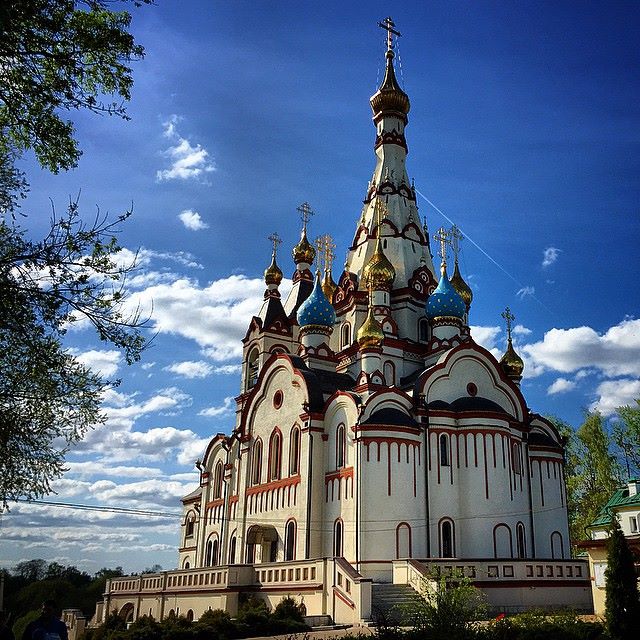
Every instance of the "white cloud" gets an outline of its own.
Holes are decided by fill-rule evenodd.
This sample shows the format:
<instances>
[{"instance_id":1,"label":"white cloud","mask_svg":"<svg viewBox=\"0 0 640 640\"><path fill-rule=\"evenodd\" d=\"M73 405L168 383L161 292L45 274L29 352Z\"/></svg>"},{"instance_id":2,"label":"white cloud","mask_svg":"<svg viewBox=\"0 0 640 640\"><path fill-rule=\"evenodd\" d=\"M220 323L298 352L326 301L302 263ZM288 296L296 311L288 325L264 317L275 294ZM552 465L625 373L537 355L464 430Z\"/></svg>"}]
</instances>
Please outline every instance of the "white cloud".
<instances>
[{"instance_id":1,"label":"white cloud","mask_svg":"<svg viewBox=\"0 0 640 640\"><path fill-rule=\"evenodd\" d=\"M519 324L514 327L513 327L512 331L513 335L522 336L526 336L531 334L532 333L531 329L528 328L520 324Z\"/></svg>"},{"instance_id":2,"label":"white cloud","mask_svg":"<svg viewBox=\"0 0 640 640\"><path fill-rule=\"evenodd\" d=\"M528 296L533 296L535 293L535 287L531 286L527 286L520 289L516 292L516 294L521 300Z\"/></svg>"},{"instance_id":3,"label":"white cloud","mask_svg":"<svg viewBox=\"0 0 640 640\"><path fill-rule=\"evenodd\" d=\"M551 246L543 250L543 259L542 266L547 267L555 263L561 251L560 249Z\"/></svg>"},{"instance_id":4,"label":"white cloud","mask_svg":"<svg viewBox=\"0 0 640 640\"><path fill-rule=\"evenodd\" d=\"M122 357L119 351L115 350L91 350L81 353L76 353L76 359L99 375L107 378L113 376L118 370Z\"/></svg>"},{"instance_id":5,"label":"white cloud","mask_svg":"<svg viewBox=\"0 0 640 640\"><path fill-rule=\"evenodd\" d=\"M621 406L634 404L634 400L640 397L640 379L634 379L625 378L621 379L604 381L597 387L596 392L599 397L590 407L591 410L599 410L605 417L613 414L617 408Z\"/></svg>"},{"instance_id":6,"label":"white cloud","mask_svg":"<svg viewBox=\"0 0 640 640\"><path fill-rule=\"evenodd\" d=\"M192 230L197 231L205 229L209 227L202 219L199 213L189 209L185 209L178 216L178 217L186 228Z\"/></svg>"},{"instance_id":7,"label":"white cloud","mask_svg":"<svg viewBox=\"0 0 640 640\"><path fill-rule=\"evenodd\" d=\"M179 119L176 115L172 115L168 121L164 123L164 136L173 141L173 145L169 147L163 152L171 161L170 168L156 171L156 179L159 181L177 179L185 180L190 179L202 179L205 174L215 170L215 166L209 158L209 152L198 143L193 144L187 139L182 137L178 132L176 126Z\"/></svg>"},{"instance_id":8,"label":"white cloud","mask_svg":"<svg viewBox=\"0 0 640 640\"><path fill-rule=\"evenodd\" d=\"M576 382L565 378L560 377L553 382L547 389L547 394L550 395L565 393L572 390L576 387Z\"/></svg>"},{"instance_id":9,"label":"white cloud","mask_svg":"<svg viewBox=\"0 0 640 640\"><path fill-rule=\"evenodd\" d=\"M171 372L190 379L208 377L214 370L214 366L203 361L184 361L182 362L174 363L165 367L164 370Z\"/></svg>"},{"instance_id":10,"label":"white cloud","mask_svg":"<svg viewBox=\"0 0 640 640\"><path fill-rule=\"evenodd\" d=\"M497 338L501 332L501 328L498 326L477 326L473 325L469 328L474 341L489 350L490 350L496 347L496 342Z\"/></svg>"},{"instance_id":11,"label":"white cloud","mask_svg":"<svg viewBox=\"0 0 640 640\"><path fill-rule=\"evenodd\" d=\"M231 413L235 405L233 397L226 397L222 405L218 406L214 406L201 410L198 415L209 417L216 417L224 415Z\"/></svg>"},{"instance_id":12,"label":"white cloud","mask_svg":"<svg viewBox=\"0 0 640 640\"><path fill-rule=\"evenodd\" d=\"M237 374L241 372L242 364L229 364L227 365L223 365L215 368L213 372L215 374L228 375L232 375Z\"/></svg>"},{"instance_id":13,"label":"white cloud","mask_svg":"<svg viewBox=\"0 0 640 640\"><path fill-rule=\"evenodd\" d=\"M534 364L545 370L557 371L563 373L569 373L585 368L596 368L607 376L640 376L640 319L626 319L610 328L602 335L591 328L585 326L567 329L552 329L545 333L543 340L522 347L523 351Z\"/></svg>"}]
</instances>

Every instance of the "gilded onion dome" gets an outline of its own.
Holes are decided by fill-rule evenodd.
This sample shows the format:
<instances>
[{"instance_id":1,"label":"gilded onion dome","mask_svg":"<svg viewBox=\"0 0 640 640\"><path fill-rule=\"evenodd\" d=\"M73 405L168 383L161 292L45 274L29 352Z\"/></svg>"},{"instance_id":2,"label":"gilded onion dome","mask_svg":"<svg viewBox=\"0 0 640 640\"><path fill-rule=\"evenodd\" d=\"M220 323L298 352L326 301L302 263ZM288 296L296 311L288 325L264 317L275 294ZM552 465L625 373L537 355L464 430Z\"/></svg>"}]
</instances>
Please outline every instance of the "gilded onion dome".
<instances>
[{"instance_id":1,"label":"gilded onion dome","mask_svg":"<svg viewBox=\"0 0 640 640\"><path fill-rule=\"evenodd\" d=\"M322 288L323 292L330 302L333 300L333 295L338 285L334 281L331 273L329 270L325 270L324 278L322 284Z\"/></svg>"},{"instance_id":2,"label":"gilded onion dome","mask_svg":"<svg viewBox=\"0 0 640 640\"><path fill-rule=\"evenodd\" d=\"M363 270L363 281L369 290L389 290L394 282L396 275L395 269L384 253L382 249L379 236L378 236L375 247L374 253L369 261L365 266Z\"/></svg>"},{"instance_id":3,"label":"gilded onion dome","mask_svg":"<svg viewBox=\"0 0 640 640\"><path fill-rule=\"evenodd\" d=\"M312 325L327 327L333 327L336 319L335 310L322 289L319 271L316 274L314 287L311 293L307 298L300 306L297 312L297 316L298 324L302 327Z\"/></svg>"},{"instance_id":4,"label":"gilded onion dome","mask_svg":"<svg viewBox=\"0 0 640 640\"><path fill-rule=\"evenodd\" d=\"M443 262L442 273L438 286L428 298L426 304L426 314L429 319L434 319L440 317L453 317L461 319L466 311L466 306L464 301L448 279L446 271L446 267Z\"/></svg>"},{"instance_id":5,"label":"gilded onion dome","mask_svg":"<svg viewBox=\"0 0 640 640\"><path fill-rule=\"evenodd\" d=\"M315 248L312 245L307 239L306 228L302 229L301 238L298 244L294 247L292 252L294 261L297 264L301 263L312 264L316 254Z\"/></svg>"},{"instance_id":6,"label":"gilded onion dome","mask_svg":"<svg viewBox=\"0 0 640 640\"><path fill-rule=\"evenodd\" d=\"M457 260L456 260L453 274L449 281L463 300L468 311L470 307L473 297L473 293L471 289L461 276Z\"/></svg>"},{"instance_id":7,"label":"gilded onion dome","mask_svg":"<svg viewBox=\"0 0 640 640\"><path fill-rule=\"evenodd\" d=\"M522 376L524 368L524 363L521 357L516 352L513 347L511 338L509 336L507 350L500 360L500 363L506 375L510 378L519 380Z\"/></svg>"},{"instance_id":8,"label":"gilded onion dome","mask_svg":"<svg viewBox=\"0 0 640 640\"><path fill-rule=\"evenodd\" d=\"M276 262L276 257L275 252L272 255L272 259L271 263L264 273L265 283L268 285L274 285L279 286L283 278L283 274Z\"/></svg>"},{"instance_id":9,"label":"gilded onion dome","mask_svg":"<svg viewBox=\"0 0 640 640\"><path fill-rule=\"evenodd\" d=\"M376 93L370 98L370 102L374 117L383 112L395 112L400 114L406 118L410 108L410 103L408 95L401 89L396 79L393 61L394 53L390 48L386 53L386 68L384 80Z\"/></svg>"},{"instance_id":10,"label":"gilded onion dome","mask_svg":"<svg viewBox=\"0 0 640 640\"><path fill-rule=\"evenodd\" d=\"M382 326L376 319L373 314L373 310L370 306L367 317L357 333L357 339L358 343L361 348L374 347L379 347L384 339L384 334Z\"/></svg>"}]
</instances>

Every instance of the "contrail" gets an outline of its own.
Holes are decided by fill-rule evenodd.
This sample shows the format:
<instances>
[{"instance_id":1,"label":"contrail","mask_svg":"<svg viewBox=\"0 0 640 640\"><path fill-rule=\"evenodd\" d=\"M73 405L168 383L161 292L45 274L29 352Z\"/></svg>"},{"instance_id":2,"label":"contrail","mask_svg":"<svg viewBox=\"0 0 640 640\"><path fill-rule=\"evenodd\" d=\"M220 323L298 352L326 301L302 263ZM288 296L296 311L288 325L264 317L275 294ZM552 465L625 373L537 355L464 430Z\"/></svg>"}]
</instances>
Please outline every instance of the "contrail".
<instances>
[{"instance_id":1,"label":"contrail","mask_svg":"<svg viewBox=\"0 0 640 640\"><path fill-rule=\"evenodd\" d=\"M464 237L488 259L523 290L528 287L525 285L516 278L499 263L471 238L468 234L464 233ZM416 192L433 208L451 224L456 224L443 211L432 202L420 191L414 187ZM530 294L532 298L548 311L552 311L534 295Z\"/></svg>"}]
</instances>

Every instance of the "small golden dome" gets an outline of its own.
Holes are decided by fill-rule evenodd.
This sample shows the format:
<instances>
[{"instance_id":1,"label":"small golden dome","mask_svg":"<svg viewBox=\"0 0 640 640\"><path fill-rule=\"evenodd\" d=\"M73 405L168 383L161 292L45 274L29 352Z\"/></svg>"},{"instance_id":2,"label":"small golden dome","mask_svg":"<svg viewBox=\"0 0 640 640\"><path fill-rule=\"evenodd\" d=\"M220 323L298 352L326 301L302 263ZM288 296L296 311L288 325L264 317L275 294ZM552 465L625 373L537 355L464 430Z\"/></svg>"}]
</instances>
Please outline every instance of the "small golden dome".
<instances>
[{"instance_id":1,"label":"small golden dome","mask_svg":"<svg viewBox=\"0 0 640 640\"><path fill-rule=\"evenodd\" d=\"M357 341L361 348L374 347L379 347L384 338L384 333L381 325L374 317L372 308L369 308L369 312L365 321L359 329L357 333Z\"/></svg>"},{"instance_id":2,"label":"small golden dome","mask_svg":"<svg viewBox=\"0 0 640 640\"><path fill-rule=\"evenodd\" d=\"M395 279L396 273L394 268L383 252L380 242L380 238L378 237L376 244L374 253L369 261L365 266L363 270L363 281L367 287L372 290L385 290L390 289Z\"/></svg>"},{"instance_id":3,"label":"small golden dome","mask_svg":"<svg viewBox=\"0 0 640 640\"><path fill-rule=\"evenodd\" d=\"M308 241L306 233L306 229L302 229L301 238L298 244L294 247L292 252L294 261L296 264L303 263L312 264L316 253L315 249Z\"/></svg>"},{"instance_id":4,"label":"small golden dome","mask_svg":"<svg viewBox=\"0 0 640 640\"><path fill-rule=\"evenodd\" d=\"M465 303L467 310L470 308L473 297L473 293L469 285L465 282L460 273L457 260L456 259L454 272L449 281Z\"/></svg>"},{"instance_id":5,"label":"small golden dome","mask_svg":"<svg viewBox=\"0 0 640 640\"><path fill-rule=\"evenodd\" d=\"M333 280L331 272L329 270L325 270L324 278L322 284L322 288L323 292L329 301L333 301L333 295L337 287L337 285Z\"/></svg>"},{"instance_id":6,"label":"small golden dome","mask_svg":"<svg viewBox=\"0 0 640 640\"><path fill-rule=\"evenodd\" d=\"M516 352L513 347L511 338L509 338L507 350L500 360L500 364L508 377L512 379L521 379L524 368L524 363L521 357Z\"/></svg>"},{"instance_id":7,"label":"small golden dome","mask_svg":"<svg viewBox=\"0 0 640 640\"><path fill-rule=\"evenodd\" d=\"M386 51L386 70L384 79L378 91L370 98L370 102L374 117L381 113L389 111L399 113L406 116L410 109L410 102L407 95L400 87L396 79L393 62L394 54L392 50Z\"/></svg>"},{"instance_id":8,"label":"small golden dome","mask_svg":"<svg viewBox=\"0 0 640 640\"><path fill-rule=\"evenodd\" d=\"M266 285L274 285L279 286L283 278L283 274L276 262L276 258L275 253L273 253L271 263L264 273L264 277Z\"/></svg>"}]
</instances>

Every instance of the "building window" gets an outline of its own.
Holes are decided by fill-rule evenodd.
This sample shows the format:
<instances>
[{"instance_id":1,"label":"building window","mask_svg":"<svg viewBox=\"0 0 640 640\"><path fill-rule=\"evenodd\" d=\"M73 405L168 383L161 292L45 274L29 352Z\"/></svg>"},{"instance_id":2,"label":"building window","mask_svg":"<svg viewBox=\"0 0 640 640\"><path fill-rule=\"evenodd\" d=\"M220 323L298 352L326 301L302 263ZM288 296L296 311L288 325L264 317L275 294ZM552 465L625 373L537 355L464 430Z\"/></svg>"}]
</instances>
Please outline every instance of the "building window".
<instances>
[{"instance_id":1,"label":"building window","mask_svg":"<svg viewBox=\"0 0 640 640\"><path fill-rule=\"evenodd\" d=\"M277 480L281 478L282 439L280 431L276 429L271 436L269 444L269 476L268 480Z\"/></svg>"},{"instance_id":2,"label":"building window","mask_svg":"<svg viewBox=\"0 0 640 640\"><path fill-rule=\"evenodd\" d=\"M258 376L258 360L259 352L257 348L252 350L249 356L248 360L247 369L246 386L247 390L248 390L255 386Z\"/></svg>"},{"instance_id":3,"label":"building window","mask_svg":"<svg viewBox=\"0 0 640 640\"><path fill-rule=\"evenodd\" d=\"M440 466L450 466L450 457L449 438L447 434L441 434L439 438Z\"/></svg>"},{"instance_id":4,"label":"building window","mask_svg":"<svg viewBox=\"0 0 640 640\"><path fill-rule=\"evenodd\" d=\"M336 468L341 468L345 466L345 429L344 425L339 425L336 431Z\"/></svg>"},{"instance_id":5,"label":"building window","mask_svg":"<svg viewBox=\"0 0 640 640\"><path fill-rule=\"evenodd\" d=\"M341 519L337 519L334 524L334 542L333 549L335 557L343 557L343 523Z\"/></svg>"},{"instance_id":6,"label":"building window","mask_svg":"<svg viewBox=\"0 0 640 640\"><path fill-rule=\"evenodd\" d=\"M294 427L291 431L290 438L289 467L289 475L297 475L299 471L300 443L300 431L298 427Z\"/></svg>"},{"instance_id":7,"label":"building window","mask_svg":"<svg viewBox=\"0 0 640 640\"><path fill-rule=\"evenodd\" d=\"M631 516L629 519L630 529L631 534L639 532L638 531L638 520L637 516Z\"/></svg>"},{"instance_id":8,"label":"building window","mask_svg":"<svg viewBox=\"0 0 640 640\"><path fill-rule=\"evenodd\" d=\"M349 323L344 323L341 330L341 348L347 348L351 343L351 328Z\"/></svg>"},{"instance_id":9,"label":"building window","mask_svg":"<svg viewBox=\"0 0 640 640\"><path fill-rule=\"evenodd\" d=\"M405 523L400 523L396 529L396 558L400 559L409 558L412 556L411 546L411 528L409 524Z\"/></svg>"},{"instance_id":10,"label":"building window","mask_svg":"<svg viewBox=\"0 0 640 640\"><path fill-rule=\"evenodd\" d=\"M453 522L449 520L442 520L440 526L440 543L441 557L446 558L453 558L455 553L454 534Z\"/></svg>"},{"instance_id":11,"label":"building window","mask_svg":"<svg viewBox=\"0 0 640 640\"><path fill-rule=\"evenodd\" d=\"M295 560L296 529L296 524L294 520L290 520L287 524L285 530L285 561Z\"/></svg>"},{"instance_id":12,"label":"building window","mask_svg":"<svg viewBox=\"0 0 640 640\"><path fill-rule=\"evenodd\" d=\"M215 468L213 490L213 499L220 499L222 496L223 474L223 466L222 461L218 461Z\"/></svg>"},{"instance_id":13,"label":"building window","mask_svg":"<svg viewBox=\"0 0 640 640\"><path fill-rule=\"evenodd\" d=\"M518 558L526 558L526 542L524 525L520 522L519 522L516 529L517 555Z\"/></svg>"},{"instance_id":14,"label":"building window","mask_svg":"<svg viewBox=\"0 0 640 640\"><path fill-rule=\"evenodd\" d=\"M385 381L388 386L392 386L395 385L395 367L392 361L387 361L384 365L384 373Z\"/></svg>"},{"instance_id":15,"label":"building window","mask_svg":"<svg viewBox=\"0 0 640 640\"><path fill-rule=\"evenodd\" d=\"M194 618L194 614L193 610L189 609L186 614L186 618L188 622L193 622Z\"/></svg>"},{"instance_id":16,"label":"building window","mask_svg":"<svg viewBox=\"0 0 640 640\"><path fill-rule=\"evenodd\" d=\"M515 474L521 474L522 470L521 455L521 449L519 443L514 443L512 449L512 468Z\"/></svg>"},{"instance_id":17,"label":"building window","mask_svg":"<svg viewBox=\"0 0 640 640\"><path fill-rule=\"evenodd\" d=\"M257 439L254 444L253 448L252 457L252 467L251 480L253 485L257 485L261 483L262 468L261 470L262 462L262 441L259 439Z\"/></svg>"},{"instance_id":18,"label":"building window","mask_svg":"<svg viewBox=\"0 0 640 640\"><path fill-rule=\"evenodd\" d=\"M428 321L425 319L421 319L418 326L419 330L419 342L428 342Z\"/></svg>"},{"instance_id":19,"label":"building window","mask_svg":"<svg viewBox=\"0 0 640 640\"><path fill-rule=\"evenodd\" d=\"M193 512L189 512L186 518L185 523L185 537L188 538L194 536L195 520L195 516Z\"/></svg>"},{"instance_id":20,"label":"building window","mask_svg":"<svg viewBox=\"0 0 640 640\"><path fill-rule=\"evenodd\" d=\"M562 534L558 531L554 531L550 537L551 551L551 555L552 559L560 559L564 558L564 546Z\"/></svg>"},{"instance_id":21,"label":"building window","mask_svg":"<svg viewBox=\"0 0 640 640\"><path fill-rule=\"evenodd\" d=\"M207 542L205 556L205 566L217 566L219 558L219 541L217 537L211 537Z\"/></svg>"}]
</instances>

